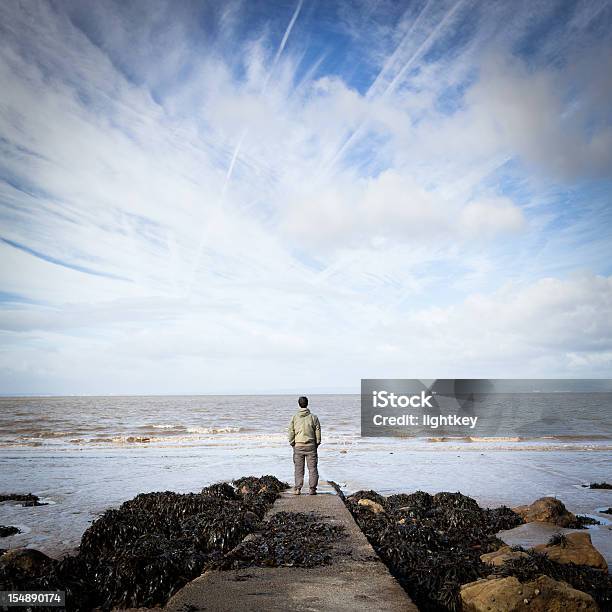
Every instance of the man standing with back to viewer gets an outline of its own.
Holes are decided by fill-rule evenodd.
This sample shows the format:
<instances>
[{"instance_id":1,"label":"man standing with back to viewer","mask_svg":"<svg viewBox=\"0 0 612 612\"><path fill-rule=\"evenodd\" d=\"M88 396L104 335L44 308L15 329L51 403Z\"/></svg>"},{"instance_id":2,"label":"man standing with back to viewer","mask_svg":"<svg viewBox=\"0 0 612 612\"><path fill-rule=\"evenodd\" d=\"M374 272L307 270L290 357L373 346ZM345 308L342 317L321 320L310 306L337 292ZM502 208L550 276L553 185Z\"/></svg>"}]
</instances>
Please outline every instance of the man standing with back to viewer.
<instances>
[{"instance_id":1,"label":"man standing with back to viewer","mask_svg":"<svg viewBox=\"0 0 612 612\"><path fill-rule=\"evenodd\" d=\"M316 495L318 480L318 458L317 449L321 442L321 430L319 421L316 415L312 414L308 408L308 398L303 396L298 399L299 410L292 418L289 425L289 442L293 448L293 460L295 468L295 485L293 494L300 495L304 479L305 460L308 466L309 478L309 495Z\"/></svg>"}]
</instances>

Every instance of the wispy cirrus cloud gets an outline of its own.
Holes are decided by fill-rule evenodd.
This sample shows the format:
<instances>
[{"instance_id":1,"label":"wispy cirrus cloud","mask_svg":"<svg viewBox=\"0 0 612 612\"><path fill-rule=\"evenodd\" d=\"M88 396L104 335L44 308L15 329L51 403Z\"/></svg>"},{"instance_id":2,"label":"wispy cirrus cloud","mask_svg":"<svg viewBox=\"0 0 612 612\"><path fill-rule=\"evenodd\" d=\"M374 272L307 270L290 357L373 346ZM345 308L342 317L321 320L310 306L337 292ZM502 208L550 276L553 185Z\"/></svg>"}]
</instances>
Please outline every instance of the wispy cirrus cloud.
<instances>
[{"instance_id":1,"label":"wispy cirrus cloud","mask_svg":"<svg viewBox=\"0 0 612 612\"><path fill-rule=\"evenodd\" d=\"M604 323L612 315L609 300L612 155L612 81L601 63L612 51L608 30L612 17L609 3L492 5L473 1L398 3L254 3L114 3L10 3L0 7L0 151L0 262L0 325L4 339L0 379L9 392L197 391L274 389L280 374L283 386L353 387L364 374L440 376L439 367L449 376L602 375L609 369L612 340ZM540 297L552 289L572 300L547 311ZM538 339L542 329L565 328L561 342ZM505 349L492 361L482 338ZM586 324L600 340L584 342ZM239 366L245 373L237 384L233 374ZM476 328L492 330L474 339Z\"/></svg>"}]
</instances>

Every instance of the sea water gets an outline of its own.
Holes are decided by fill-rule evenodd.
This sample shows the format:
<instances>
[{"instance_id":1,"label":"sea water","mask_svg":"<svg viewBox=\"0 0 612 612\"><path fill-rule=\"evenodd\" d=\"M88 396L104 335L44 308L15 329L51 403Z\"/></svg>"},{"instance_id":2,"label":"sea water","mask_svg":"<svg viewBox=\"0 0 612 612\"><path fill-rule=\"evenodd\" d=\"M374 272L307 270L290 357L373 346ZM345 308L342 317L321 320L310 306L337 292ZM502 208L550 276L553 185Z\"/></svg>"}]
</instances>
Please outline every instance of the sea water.
<instances>
[{"instance_id":1,"label":"sea water","mask_svg":"<svg viewBox=\"0 0 612 612\"><path fill-rule=\"evenodd\" d=\"M291 482L293 467L285 430L297 404L295 396L259 396L52 397L0 398L0 493L35 493L49 505L25 508L14 502L0 503L0 524L18 526L23 533L0 540L0 548L31 545L57 557L73 549L92 520L102 512L141 492L168 490L180 492L196 491L215 481L269 473ZM324 439L320 451L320 477L337 481L347 492L367 487L385 494L403 491L462 491L486 506L523 504L545 495L557 496L574 512L596 516L605 523L608 516L597 511L612 505L612 491L584 489L583 484L611 479L612 447L611 394L535 394L520 401L497 399L497 405L480 418L491 419L501 415L524 410L519 435L478 436L427 435L401 438L360 438L360 397L356 395L323 395L310 397L312 411L320 417ZM608 523L591 530L594 544L612 561L612 532Z\"/></svg>"}]
</instances>

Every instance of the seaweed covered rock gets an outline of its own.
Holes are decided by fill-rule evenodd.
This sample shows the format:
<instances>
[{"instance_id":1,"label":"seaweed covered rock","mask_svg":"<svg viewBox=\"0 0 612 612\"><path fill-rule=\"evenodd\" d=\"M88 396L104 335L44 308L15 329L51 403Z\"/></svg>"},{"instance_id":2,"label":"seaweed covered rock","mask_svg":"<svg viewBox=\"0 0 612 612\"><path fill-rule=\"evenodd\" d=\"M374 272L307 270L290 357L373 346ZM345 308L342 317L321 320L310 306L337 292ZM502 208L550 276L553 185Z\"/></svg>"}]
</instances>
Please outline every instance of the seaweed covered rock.
<instances>
[{"instance_id":1,"label":"seaweed covered rock","mask_svg":"<svg viewBox=\"0 0 612 612\"><path fill-rule=\"evenodd\" d=\"M542 522L549 523L566 528L570 528L577 523L576 516L567 510L564 504L559 500L553 497L542 497L529 505L525 505L514 508L514 511L521 516L526 523L533 522Z\"/></svg>"},{"instance_id":2,"label":"seaweed covered rock","mask_svg":"<svg viewBox=\"0 0 612 612\"><path fill-rule=\"evenodd\" d=\"M421 491L417 491L410 494L395 494L386 498L386 502L387 506L393 509L408 508L414 508L424 510L429 510L433 503L433 497L428 493Z\"/></svg>"},{"instance_id":3,"label":"seaweed covered rock","mask_svg":"<svg viewBox=\"0 0 612 612\"><path fill-rule=\"evenodd\" d=\"M219 569L234 569L254 566L275 567L281 566L304 567L312 567L331 563L331 552L334 542L343 535L344 531L342 527L323 522L314 513L277 512L263 523L260 531L247 538L220 560L212 563L209 567Z\"/></svg>"},{"instance_id":4,"label":"seaweed covered rock","mask_svg":"<svg viewBox=\"0 0 612 612\"><path fill-rule=\"evenodd\" d=\"M583 487L593 489L612 489L612 484L606 482L602 482L600 483L591 483L588 485L582 485Z\"/></svg>"},{"instance_id":5,"label":"seaweed covered rock","mask_svg":"<svg viewBox=\"0 0 612 612\"><path fill-rule=\"evenodd\" d=\"M38 497L30 493L26 494L14 493L9 493L7 494L0 494L0 502L9 501L32 502L38 501L39 499Z\"/></svg>"},{"instance_id":6,"label":"seaweed covered rock","mask_svg":"<svg viewBox=\"0 0 612 612\"><path fill-rule=\"evenodd\" d=\"M398 494L387 497L387 506L391 511L401 515L399 523L412 522L417 522L427 517L430 513L433 503L433 496L425 492L419 491L412 494Z\"/></svg>"},{"instance_id":7,"label":"seaweed covered rock","mask_svg":"<svg viewBox=\"0 0 612 612\"><path fill-rule=\"evenodd\" d=\"M253 494L270 493L277 494L289 488L288 484L281 481L275 477L270 475L266 475L261 477L256 477L252 476L246 477L242 477L233 481L234 486L243 494Z\"/></svg>"},{"instance_id":8,"label":"seaweed covered rock","mask_svg":"<svg viewBox=\"0 0 612 612\"><path fill-rule=\"evenodd\" d=\"M564 564L554 561L547 556L532 550L527 550L527 556L509 560L501 566L493 568L493 574L499 577L513 576L521 582L527 582L535 579L542 575L546 575L555 580L568 583L575 589L589 594L603 610L612 609L612 577L606 572L587 566L576 565L572 563Z\"/></svg>"},{"instance_id":9,"label":"seaweed covered rock","mask_svg":"<svg viewBox=\"0 0 612 612\"><path fill-rule=\"evenodd\" d=\"M143 606L151 607L164 602L181 586L190 579L198 575L202 567L209 557L185 538L174 540L160 534L146 534L131 545L119 547L114 554L106 556L99 560L92 581L97 593L101 596L101 607L105 609L113 607L129 608Z\"/></svg>"},{"instance_id":10,"label":"seaweed covered rock","mask_svg":"<svg viewBox=\"0 0 612 612\"><path fill-rule=\"evenodd\" d=\"M21 533L20 529L14 526L8 526L0 525L0 537L6 537Z\"/></svg>"},{"instance_id":11,"label":"seaweed covered rock","mask_svg":"<svg viewBox=\"0 0 612 612\"><path fill-rule=\"evenodd\" d=\"M24 501L22 504L23 507L32 507L43 506L50 505L46 502L40 502L37 498L36 500L32 500Z\"/></svg>"},{"instance_id":12,"label":"seaweed covered rock","mask_svg":"<svg viewBox=\"0 0 612 612\"><path fill-rule=\"evenodd\" d=\"M11 493L9 494L0 494L0 502L9 501L17 501L22 502L22 507L39 506L44 506L49 504L44 502L40 502L40 498L37 496L30 493L26 494Z\"/></svg>"},{"instance_id":13,"label":"seaweed covered rock","mask_svg":"<svg viewBox=\"0 0 612 612\"><path fill-rule=\"evenodd\" d=\"M226 499L236 500L240 499L240 495L232 485L226 482L222 482L211 485L202 489L201 494L206 495L210 495Z\"/></svg>"},{"instance_id":14,"label":"seaweed covered rock","mask_svg":"<svg viewBox=\"0 0 612 612\"><path fill-rule=\"evenodd\" d=\"M170 538L190 537L197 550L205 552L212 548L226 550L237 543L245 534L241 526L252 521L244 519L247 512L251 512L249 504L207 494L180 494L172 492L141 494L121 505L119 509L112 509L104 513L83 535L79 549L82 555L95 557L113 552L134 542L147 534L154 533Z\"/></svg>"},{"instance_id":15,"label":"seaweed covered rock","mask_svg":"<svg viewBox=\"0 0 612 612\"><path fill-rule=\"evenodd\" d=\"M540 554L510 548L494 536L497 532L513 528L523 523L523 518L509 507L482 509L475 500L459 493L444 492L431 495L421 491L409 494L397 494L385 498L371 491L362 491L346 498L345 502L356 521L376 551L421 610L435 612L446 610L454 612L462 610L461 586L486 578L493 573L498 578L512 577L521 582L536 581L541 575L548 575L554 581L566 582L574 589L588 594L604 608L609 604L611 590L608 574L591 567L557 563ZM385 512L374 513L359 500L370 499L384 507ZM569 514L561 504L560 510L555 516ZM557 589L555 597L563 598L563 589ZM507 608L490 607L491 611Z\"/></svg>"},{"instance_id":16,"label":"seaweed covered rock","mask_svg":"<svg viewBox=\"0 0 612 612\"><path fill-rule=\"evenodd\" d=\"M349 500L356 503L363 499L367 499L376 503L384 507L386 503L385 497L372 490L361 490L351 494L348 498Z\"/></svg>"},{"instance_id":17,"label":"seaweed covered rock","mask_svg":"<svg viewBox=\"0 0 612 612\"><path fill-rule=\"evenodd\" d=\"M454 493L446 492L439 492L434 495L432 499L432 505L435 506L449 509L452 508L456 508L479 513L483 511L475 500L458 492Z\"/></svg>"},{"instance_id":18,"label":"seaweed covered rock","mask_svg":"<svg viewBox=\"0 0 612 612\"><path fill-rule=\"evenodd\" d=\"M29 581L21 582L18 588L22 590L44 590L49 591L64 590L66 595L66 610L81 610L86 611L102 607L103 596L95 591L91 579L96 572L102 572L105 568L95 562L88 562L78 556L67 556L62 559L53 562L47 571Z\"/></svg>"},{"instance_id":19,"label":"seaweed covered rock","mask_svg":"<svg viewBox=\"0 0 612 612\"><path fill-rule=\"evenodd\" d=\"M608 567L606 561L599 551L592 545L590 534L586 533L576 532L557 536L552 538L548 543L535 546L534 551L544 554L554 561L565 564L570 563L577 565L584 565L607 571Z\"/></svg>"},{"instance_id":20,"label":"seaweed covered rock","mask_svg":"<svg viewBox=\"0 0 612 612\"><path fill-rule=\"evenodd\" d=\"M0 587L7 590L66 590L68 609L83 610L157 606L163 603L189 580L200 574L206 564L219 559L259 525L260 519L286 485L270 475L260 478L248 477L248 492L242 493L227 483L219 483L206 488L200 493L180 494L168 491L138 495L115 509L108 510L83 533L77 556L69 556L59 561L44 559L27 572L12 559L18 555L13 551L2 556L4 562L0 564ZM37 551L29 551L36 558Z\"/></svg>"},{"instance_id":21,"label":"seaweed covered rock","mask_svg":"<svg viewBox=\"0 0 612 612\"><path fill-rule=\"evenodd\" d=\"M459 493L440 493L433 496L422 491L411 494L398 494L385 498L373 492L362 491L347 498L346 503L359 526L380 556L422 610L460 610L459 591L461 584L474 581L491 572L480 559L481 554L498 549L503 544L494 537L495 529L509 517L513 526L522 519L510 511L501 510L493 515L481 509L474 500ZM362 503L366 499L385 507L385 512L373 513L368 505Z\"/></svg>"},{"instance_id":22,"label":"seaweed covered rock","mask_svg":"<svg viewBox=\"0 0 612 612\"><path fill-rule=\"evenodd\" d=\"M0 559L0 590L27 590L40 591L63 590L66 594L67 609L74 610L89 610L96 607L97 603L93 596L92 588L88 581L83 577L84 567L83 561L77 557L69 556L59 561L50 558L39 551L32 549L13 549L6 552Z\"/></svg>"},{"instance_id":23,"label":"seaweed covered rock","mask_svg":"<svg viewBox=\"0 0 612 612\"><path fill-rule=\"evenodd\" d=\"M464 612L489 612L493 611L516 612L558 612L570 610L583 610L587 612L597 612L599 608L591 596L573 588L565 582L556 581L547 576L541 576L536 579L528 582L522 583L515 577L484 579L464 585L461 589L461 599Z\"/></svg>"},{"instance_id":24,"label":"seaweed covered rock","mask_svg":"<svg viewBox=\"0 0 612 612\"><path fill-rule=\"evenodd\" d=\"M52 559L38 550L26 548L17 548L6 551L0 558L0 568L5 571L13 572L17 572L24 575L36 575L50 566Z\"/></svg>"},{"instance_id":25,"label":"seaweed covered rock","mask_svg":"<svg viewBox=\"0 0 612 612\"><path fill-rule=\"evenodd\" d=\"M496 533L500 531L509 530L514 528L524 523L524 521L522 517L509 507L503 506L497 508L491 509L488 508L484 510L485 516L489 531Z\"/></svg>"},{"instance_id":26,"label":"seaweed covered rock","mask_svg":"<svg viewBox=\"0 0 612 612\"><path fill-rule=\"evenodd\" d=\"M256 514L261 520L269 507L280 493L289 488L289 485L270 475L266 475L259 478L253 476L243 477L232 482L237 490L242 496L243 500L250 506L250 510Z\"/></svg>"},{"instance_id":27,"label":"seaweed covered rock","mask_svg":"<svg viewBox=\"0 0 612 612\"><path fill-rule=\"evenodd\" d=\"M601 523L600 521L592 517L583 515L576 515L576 519L575 523L571 525L571 529L584 529L591 525L600 525Z\"/></svg>"}]
</instances>

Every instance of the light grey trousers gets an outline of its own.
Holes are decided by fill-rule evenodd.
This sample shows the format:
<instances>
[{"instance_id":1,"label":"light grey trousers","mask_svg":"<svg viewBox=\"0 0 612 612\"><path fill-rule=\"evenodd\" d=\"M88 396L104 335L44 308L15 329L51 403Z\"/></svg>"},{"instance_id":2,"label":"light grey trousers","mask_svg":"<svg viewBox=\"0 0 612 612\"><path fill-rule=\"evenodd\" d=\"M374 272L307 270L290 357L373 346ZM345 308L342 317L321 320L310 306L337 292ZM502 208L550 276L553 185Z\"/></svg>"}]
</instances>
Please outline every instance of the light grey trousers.
<instances>
[{"instance_id":1,"label":"light grey trousers","mask_svg":"<svg viewBox=\"0 0 612 612\"><path fill-rule=\"evenodd\" d=\"M296 489L302 489L304 478L305 462L307 463L309 476L309 489L316 489L318 482L318 457L316 443L298 446L297 443L293 448L293 460L295 469L294 473Z\"/></svg>"}]
</instances>

